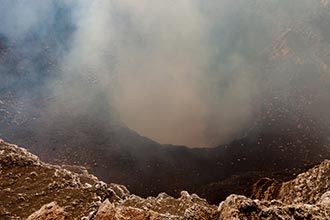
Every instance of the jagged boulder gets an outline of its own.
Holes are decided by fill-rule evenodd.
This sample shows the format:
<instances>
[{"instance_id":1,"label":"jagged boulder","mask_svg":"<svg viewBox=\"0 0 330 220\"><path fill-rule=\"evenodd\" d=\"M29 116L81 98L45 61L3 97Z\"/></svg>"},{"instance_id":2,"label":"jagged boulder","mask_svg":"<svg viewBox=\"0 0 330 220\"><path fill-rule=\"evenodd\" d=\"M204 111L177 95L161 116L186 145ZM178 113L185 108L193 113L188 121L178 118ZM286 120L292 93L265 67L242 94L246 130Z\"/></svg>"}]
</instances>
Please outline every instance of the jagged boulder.
<instances>
[{"instance_id":1,"label":"jagged boulder","mask_svg":"<svg viewBox=\"0 0 330 220\"><path fill-rule=\"evenodd\" d=\"M220 220L225 219L252 219L324 219L330 219L330 160L326 160L320 164L310 169L306 172L299 174L296 178L281 185L275 180L267 178L263 178L255 184L257 189L254 193L254 197L262 199L261 201L257 199L251 199L244 196L236 195L232 195L219 205Z\"/></svg>"},{"instance_id":2,"label":"jagged boulder","mask_svg":"<svg viewBox=\"0 0 330 220\"><path fill-rule=\"evenodd\" d=\"M240 219L253 220L257 219L264 220L270 220L301 219L330 219L330 206L322 204L313 205L307 204L291 204L289 205L276 200L269 201L265 201L253 200L248 198L244 196L234 195L230 195L225 201L220 204L219 209L220 215L219 220L225 220L229 219L234 220L242 220Z\"/></svg>"},{"instance_id":3,"label":"jagged boulder","mask_svg":"<svg viewBox=\"0 0 330 220\"><path fill-rule=\"evenodd\" d=\"M296 203L302 203L315 204L321 197L325 193L330 190L330 160L325 160L324 162L306 172L300 174L294 179L283 184L280 188L277 198L282 201L289 204Z\"/></svg>"},{"instance_id":4,"label":"jagged boulder","mask_svg":"<svg viewBox=\"0 0 330 220\"><path fill-rule=\"evenodd\" d=\"M216 206L208 204L206 200L199 197L195 194L190 195L187 191L182 191L180 197L176 199L164 193L159 194L157 197L149 197L145 199L135 195L131 195L123 201L122 205L129 206L145 210L151 210L159 213L179 216L183 216L185 214L186 210L196 205L204 207L211 210L216 210L217 208Z\"/></svg>"},{"instance_id":5,"label":"jagged boulder","mask_svg":"<svg viewBox=\"0 0 330 220\"><path fill-rule=\"evenodd\" d=\"M41 209L30 215L27 219L28 220L55 220L53 219L60 220L65 220L67 216L63 208L59 206L56 202L52 202L50 203L45 205L41 207Z\"/></svg>"},{"instance_id":6,"label":"jagged boulder","mask_svg":"<svg viewBox=\"0 0 330 220\"><path fill-rule=\"evenodd\" d=\"M163 209L163 212L168 208L171 210L169 203L167 206L162 207L160 206L165 205L159 200L153 204L149 203L149 207L140 208L136 208L134 204L131 204L134 206L128 206L124 203L118 204L111 203L107 200L101 204L93 220L142 220L148 219L153 220L218 220L220 213L215 209L195 203L186 209L185 209L184 213L180 212L176 212L176 214L171 214L168 212L164 213L153 211L157 209ZM172 208L181 209L173 205L177 204L180 199L171 198L173 207ZM161 197L155 197L159 199ZM147 200L150 202L150 198ZM155 205L158 201L159 203Z\"/></svg>"},{"instance_id":7,"label":"jagged boulder","mask_svg":"<svg viewBox=\"0 0 330 220\"><path fill-rule=\"evenodd\" d=\"M179 218L175 216L159 214L159 213L149 210L144 210L136 208L124 206L116 206L113 204L108 201L110 200L107 200L101 204L93 220L143 220L147 219L154 220L170 220L179 219Z\"/></svg>"},{"instance_id":8,"label":"jagged boulder","mask_svg":"<svg viewBox=\"0 0 330 220\"><path fill-rule=\"evenodd\" d=\"M218 220L220 215L220 213L218 210L201 205L195 204L193 205L187 209L186 210L183 216L183 219L186 220Z\"/></svg>"},{"instance_id":9,"label":"jagged boulder","mask_svg":"<svg viewBox=\"0 0 330 220\"><path fill-rule=\"evenodd\" d=\"M330 208L330 191L327 191L327 192L323 194L317 204L323 205L325 206L329 206Z\"/></svg>"},{"instance_id":10,"label":"jagged boulder","mask_svg":"<svg viewBox=\"0 0 330 220\"><path fill-rule=\"evenodd\" d=\"M131 195L120 204L127 207L136 208L140 210L144 210L151 213L159 213L161 218L171 219L194 220L217 220L219 214L216 206L208 204L206 200L199 197L195 194L190 195L188 192L182 190L180 198L174 198L164 193L159 194L157 197L149 197L145 199L135 195Z\"/></svg>"},{"instance_id":11,"label":"jagged boulder","mask_svg":"<svg viewBox=\"0 0 330 220\"><path fill-rule=\"evenodd\" d=\"M31 165L39 166L42 163L36 155L34 155L26 150L27 149L17 147L16 145L9 144L0 139L0 168L1 170L5 170L10 169L14 167L21 167Z\"/></svg>"},{"instance_id":12,"label":"jagged boulder","mask_svg":"<svg viewBox=\"0 0 330 220\"><path fill-rule=\"evenodd\" d=\"M106 198L113 202L125 197L129 194L128 190L123 186L112 184L107 185L94 176L88 173L85 168L77 166L60 166L48 164L43 162L36 156L30 153L26 150L15 145L9 144L0 139L0 218L1 220L26 218L46 204L53 204L52 201L57 201L56 206L65 207L65 211L71 219L80 219L97 211L99 206ZM40 210L45 210L49 205Z\"/></svg>"}]
</instances>

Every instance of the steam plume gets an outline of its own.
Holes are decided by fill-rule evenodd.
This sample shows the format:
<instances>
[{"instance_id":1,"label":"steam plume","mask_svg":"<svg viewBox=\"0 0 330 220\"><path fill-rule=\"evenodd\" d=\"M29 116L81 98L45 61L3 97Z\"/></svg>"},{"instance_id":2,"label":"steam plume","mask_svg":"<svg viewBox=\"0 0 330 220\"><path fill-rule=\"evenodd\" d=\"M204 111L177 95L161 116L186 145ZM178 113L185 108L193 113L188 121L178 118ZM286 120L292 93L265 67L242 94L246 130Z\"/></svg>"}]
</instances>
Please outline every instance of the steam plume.
<instances>
[{"instance_id":1,"label":"steam plume","mask_svg":"<svg viewBox=\"0 0 330 220\"><path fill-rule=\"evenodd\" d=\"M319 57L310 56L311 49L302 45L319 45L319 48L326 48L329 42L318 21L327 6L325 1L293 1L287 2L252 0L231 1L227 0L217 1L184 0L172 1L135 0L63 1L2 1L0 12L3 21L0 29L0 33L12 42L21 42L22 47L18 51L25 55L40 55L40 46L28 47L26 36L32 33L41 41L52 31L57 33L50 54L55 57L56 67L50 68L50 76L43 83L43 90L55 98L46 106L47 118L67 112L105 119L111 121L120 119L124 124L144 135L162 143L184 144L190 146L208 146L223 143L243 135L245 131L253 125L255 114L259 109L257 101L266 91L287 98L287 102L297 101L291 94L293 86L307 86L321 97L326 97L327 92L318 79L324 72L314 67L315 63L328 64ZM293 27L299 27L290 33L312 32L317 42L311 42L303 36L298 36L297 50L290 41L291 58L270 60L278 37ZM29 67L29 76L38 79L44 74L45 68L33 62L23 65ZM329 109L329 104L321 98L317 108ZM2 65L1 76L8 77L9 67ZM295 64L289 63L300 59L304 63L300 70ZM304 108L309 113L318 115L319 110ZM284 45L279 54L284 56ZM59 20L59 15L65 15L65 19ZM301 75L294 75L301 70ZM302 31L300 27L308 27Z\"/></svg>"}]
</instances>

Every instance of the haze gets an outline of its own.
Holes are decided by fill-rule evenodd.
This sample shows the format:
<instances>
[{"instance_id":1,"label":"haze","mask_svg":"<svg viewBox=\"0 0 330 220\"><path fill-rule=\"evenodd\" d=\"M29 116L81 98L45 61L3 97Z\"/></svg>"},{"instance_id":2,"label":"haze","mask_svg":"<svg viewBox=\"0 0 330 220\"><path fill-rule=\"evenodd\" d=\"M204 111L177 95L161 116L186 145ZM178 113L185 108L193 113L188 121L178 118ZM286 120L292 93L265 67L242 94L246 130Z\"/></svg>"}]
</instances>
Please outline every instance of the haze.
<instances>
[{"instance_id":1,"label":"haze","mask_svg":"<svg viewBox=\"0 0 330 220\"><path fill-rule=\"evenodd\" d=\"M20 52L29 58L38 53L40 48L23 42L32 34L35 38L54 37L59 44L49 46L52 54L56 59L55 67L44 69L39 66L37 61L26 64L30 81L37 82L47 74L51 76L42 81L42 90L53 98L44 108L48 118L69 111L73 114L86 114L90 117L99 117L106 123L117 121L147 137L164 144L179 144L194 147L219 145L243 136L254 124L256 115L260 109L261 100L269 97L281 99L283 107L288 104L300 106L296 97L292 92L294 88L307 88L316 95L309 105L301 110L304 114L323 118L329 123L329 91L324 82L329 80L328 61L320 58L317 54L311 54L310 44L317 44L321 51L326 51L330 40L322 27L322 13L326 13L322 7L329 1L294 0L290 1L268 0L222 0L218 1L192 0L161 1L149 0L131 0L63 1L37 0L33 1L1 0L0 13L1 19L0 34L12 44L21 45ZM310 40L304 36L294 42L283 42L295 46L288 47L281 45L280 36L291 31L310 34ZM1 76L8 81L12 77L7 72L6 66L1 66ZM29 100L29 95L22 95L22 100ZM292 63L301 63L299 68ZM298 30L290 30L294 26ZM288 60L286 54L292 56ZM316 64L325 68L315 67ZM57 35L48 35L53 32Z\"/></svg>"}]
</instances>

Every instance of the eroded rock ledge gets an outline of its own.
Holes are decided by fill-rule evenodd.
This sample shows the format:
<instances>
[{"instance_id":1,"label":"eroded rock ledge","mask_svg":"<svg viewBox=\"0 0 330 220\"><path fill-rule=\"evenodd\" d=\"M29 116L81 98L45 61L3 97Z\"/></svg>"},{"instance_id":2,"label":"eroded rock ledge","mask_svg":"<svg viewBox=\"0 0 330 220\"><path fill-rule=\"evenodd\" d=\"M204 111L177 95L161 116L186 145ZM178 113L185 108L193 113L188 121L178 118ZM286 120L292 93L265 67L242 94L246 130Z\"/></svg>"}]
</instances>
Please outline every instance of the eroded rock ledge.
<instances>
[{"instance_id":1,"label":"eroded rock ledge","mask_svg":"<svg viewBox=\"0 0 330 220\"><path fill-rule=\"evenodd\" d=\"M206 200L200 198L196 195L182 192L181 197L176 199L164 193L160 194L156 197L141 198L130 193L124 186L116 184L106 184L87 172L85 168L77 166L58 166L44 163L36 156L24 149L0 140L0 219L18 219L39 220L56 219L63 220L67 219L92 220L124 220L135 219L168 220L172 219L183 220L265 219L330 219L330 161L327 160L305 173L298 175L296 179L285 183L280 186L275 200L268 201L264 200L251 199L244 196L234 195L230 196L218 206L209 205Z\"/></svg>"}]
</instances>

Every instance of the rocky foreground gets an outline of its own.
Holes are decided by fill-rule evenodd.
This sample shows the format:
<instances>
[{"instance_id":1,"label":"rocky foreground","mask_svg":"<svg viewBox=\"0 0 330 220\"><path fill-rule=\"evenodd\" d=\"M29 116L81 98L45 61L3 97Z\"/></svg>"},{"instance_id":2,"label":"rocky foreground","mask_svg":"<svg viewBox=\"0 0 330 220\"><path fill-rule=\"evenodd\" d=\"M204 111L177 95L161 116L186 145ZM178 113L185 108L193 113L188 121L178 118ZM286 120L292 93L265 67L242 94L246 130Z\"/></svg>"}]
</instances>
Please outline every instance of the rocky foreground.
<instances>
[{"instance_id":1,"label":"rocky foreground","mask_svg":"<svg viewBox=\"0 0 330 220\"><path fill-rule=\"evenodd\" d=\"M181 192L181 197L176 199L164 193L160 194L156 197L149 197L145 199L130 193L124 186L115 184L106 184L87 172L85 168L77 166L58 166L44 163L36 156L24 149L0 140L0 219L14 219L43 220L54 219L105 220L109 219L120 220L136 219L167 220L171 219L182 220L262 219L330 219L330 161L326 161L304 173L300 174L294 180L276 185L276 181L265 178L257 183L253 197L258 199L251 199L244 196L234 195L230 196L218 206L208 204L206 200L200 198L194 194L190 195L186 192Z\"/></svg>"}]
</instances>

